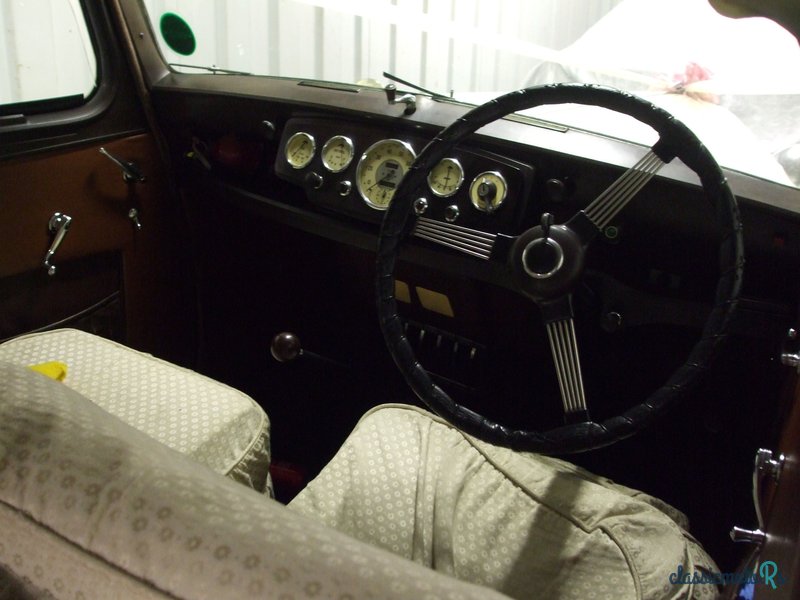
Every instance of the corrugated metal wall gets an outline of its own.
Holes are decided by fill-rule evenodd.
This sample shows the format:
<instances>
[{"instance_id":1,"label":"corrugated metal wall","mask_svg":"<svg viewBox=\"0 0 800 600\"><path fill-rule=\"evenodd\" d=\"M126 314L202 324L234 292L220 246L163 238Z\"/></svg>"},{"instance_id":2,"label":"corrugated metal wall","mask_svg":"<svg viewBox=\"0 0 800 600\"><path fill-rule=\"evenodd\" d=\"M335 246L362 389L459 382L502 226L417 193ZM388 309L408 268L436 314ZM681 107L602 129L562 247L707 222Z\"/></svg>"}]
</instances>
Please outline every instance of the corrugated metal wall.
<instances>
[{"instance_id":1,"label":"corrugated metal wall","mask_svg":"<svg viewBox=\"0 0 800 600\"><path fill-rule=\"evenodd\" d=\"M79 0L0 0L0 104L80 94L88 95L95 87L96 69L96 60L81 11Z\"/></svg>"},{"instance_id":2,"label":"corrugated metal wall","mask_svg":"<svg viewBox=\"0 0 800 600\"><path fill-rule=\"evenodd\" d=\"M621 0L337 0L144 0L157 32L160 16L169 11L182 16L194 31L198 49L189 57L164 49L168 62L207 65L255 73L352 82L368 79L383 81L381 73L385 70L439 92L502 91L523 86L528 72L547 56L548 48L558 50L570 44ZM81 18L79 0L0 0L0 104L90 92L95 83L96 61Z\"/></svg>"},{"instance_id":3,"label":"corrugated metal wall","mask_svg":"<svg viewBox=\"0 0 800 600\"><path fill-rule=\"evenodd\" d=\"M249 72L349 82L370 79L383 81L381 73L385 70L438 92L511 90L523 85L527 74L547 53L547 48L560 49L570 44L621 0L336 0L144 0L156 29L161 15L170 11L183 17L195 32L198 48L191 57L165 50L168 62L207 65Z\"/></svg>"}]
</instances>

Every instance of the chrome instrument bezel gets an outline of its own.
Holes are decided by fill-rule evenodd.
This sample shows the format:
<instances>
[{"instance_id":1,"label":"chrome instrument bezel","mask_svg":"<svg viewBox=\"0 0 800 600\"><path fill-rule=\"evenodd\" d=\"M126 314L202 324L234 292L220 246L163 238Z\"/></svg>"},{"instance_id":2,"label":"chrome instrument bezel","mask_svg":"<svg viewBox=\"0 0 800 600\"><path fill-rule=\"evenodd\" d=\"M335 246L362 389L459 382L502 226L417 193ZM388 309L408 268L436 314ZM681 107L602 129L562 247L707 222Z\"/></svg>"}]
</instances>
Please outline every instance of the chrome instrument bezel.
<instances>
[{"instance_id":1,"label":"chrome instrument bezel","mask_svg":"<svg viewBox=\"0 0 800 600\"><path fill-rule=\"evenodd\" d=\"M344 135L335 135L327 140L323 146L321 152L322 165L331 173L339 173L347 169L352 163L355 153L352 139ZM345 147L349 150L349 157L344 165L338 168L332 167L326 157L326 151L336 142L344 142Z\"/></svg>"},{"instance_id":2,"label":"chrome instrument bezel","mask_svg":"<svg viewBox=\"0 0 800 600\"><path fill-rule=\"evenodd\" d=\"M431 192L438 197L444 198L453 196L460 189L465 177L464 171L463 167L458 159L451 157L443 158L428 174L427 179L428 186ZM446 161L451 162L456 166L459 176L458 180L453 190L447 193L440 193L435 189L431 179L434 170Z\"/></svg>"},{"instance_id":3,"label":"chrome instrument bezel","mask_svg":"<svg viewBox=\"0 0 800 600\"><path fill-rule=\"evenodd\" d=\"M362 175L365 162L373 151L382 145L390 143L398 144L405 148L412 155L412 163L416 158L416 154L412 146L407 142L394 138L387 138L378 141L369 146L360 157L356 170L356 187L362 199L366 205L375 210L383 211L387 210L389 204L382 206L376 204L368 198L362 187Z\"/></svg>"},{"instance_id":4,"label":"chrome instrument bezel","mask_svg":"<svg viewBox=\"0 0 800 600\"><path fill-rule=\"evenodd\" d=\"M489 214L493 213L503 205L508 193L508 187L507 180L501 172L496 170L480 172L472 181L469 188L469 196L470 202L474 208L482 212ZM502 184L503 188L502 194L496 204L491 210L486 210L486 208L482 208L477 204L473 195L476 186L480 184L482 178L487 177L485 176L490 175L498 178Z\"/></svg>"},{"instance_id":5,"label":"chrome instrument bezel","mask_svg":"<svg viewBox=\"0 0 800 600\"><path fill-rule=\"evenodd\" d=\"M284 148L284 156L287 162L293 169L298 170L305 168L311 163L316 153L316 145L315 138L310 134L303 131L299 131L289 137ZM302 164L297 165L293 163L289 156L289 150L294 140L301 137L306 137L311 144L311 153L307 161Z\"/></svg>"}]
</instances>

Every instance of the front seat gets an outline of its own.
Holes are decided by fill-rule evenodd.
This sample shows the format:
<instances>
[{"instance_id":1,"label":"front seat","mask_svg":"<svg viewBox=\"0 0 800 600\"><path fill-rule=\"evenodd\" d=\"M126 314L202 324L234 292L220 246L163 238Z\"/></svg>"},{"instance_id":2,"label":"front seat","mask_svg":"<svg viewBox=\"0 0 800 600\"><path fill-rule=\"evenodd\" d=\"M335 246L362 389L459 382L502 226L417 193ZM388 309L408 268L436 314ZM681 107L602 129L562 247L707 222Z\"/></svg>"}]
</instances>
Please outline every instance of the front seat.
<instances>
[{"instance_id":1,"label":"front seat","mask_svg":"<svg viewBox=\"0 0 800 600\"><path fill-rule=\"evenodd\" d=\"M0 360L26 367L56 361L67 366L64 384L136 429L222 474L262 492L271 493L270 467L270 423L263 409L247 395L202 375L100 337L74 329L60 329L53 331L24 335L0 344Z\"/></svg>"},{"instance_id":2,"label":"front seat","mask_svg":"<svg viewBox=\"0 0 800 600\"><path fill-rule=\"evenodd\" d=\"M688 531L688 521L682 513L654 497L617 484L564 461L496 446L466 435L446 421L420 408L404 405L383 405L368 411L325 469L291 502L289 506L349 535L462 580L495 589L513 598L602 599L713 599L719 590L711 582L719 569ZM709 584L692 585L695 576L708 579Z\"/></svg>"},{"instance_id":3,"label":"front seat","mask_svg":"<svg viewBox=\"0 0 800 600\"><path fill-rule=\"evenodd\" d=\"M234 481L132 427L66 385L18 365L0 363L0 598L19 600L46 597L88 600L94 598L152 599L299 598L353 599L448 598L491 600L506 597L498 593L453 579L336 531Z\"/></svg>"},{"instance_id":4,"label":"front seat","mask_svg":"<svg viewBox=\"0 0 800 600\"><path fill-rule=\"evenodd\" d=\"M21 366L0 362L0 557L0 599L34 597L48 593L58 598L122 597L127 598L265 597L500 598L490 587L516 597L702 598L715 595L713 586L672 585L670 572L715 572L713 562L686 532L683 516L660 502L551 458L516 453L475 440L425 411L401 405L378 407L365 416L328 466L288 508L223 477L224 471L154 439L139 427L132 427L74 389ZM22 353L24 361L40 360L34 356Z\"/></svg>"}]
</instances>

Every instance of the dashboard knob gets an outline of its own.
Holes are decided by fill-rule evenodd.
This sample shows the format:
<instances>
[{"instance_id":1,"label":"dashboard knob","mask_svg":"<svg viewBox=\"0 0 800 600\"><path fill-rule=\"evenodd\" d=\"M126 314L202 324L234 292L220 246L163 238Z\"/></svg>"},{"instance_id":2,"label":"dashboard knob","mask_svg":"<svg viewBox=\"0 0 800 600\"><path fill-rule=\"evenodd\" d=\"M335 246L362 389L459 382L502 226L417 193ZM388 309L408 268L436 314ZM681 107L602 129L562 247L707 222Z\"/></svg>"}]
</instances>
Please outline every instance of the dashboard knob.
<instances>
[{"instance_id":1,"label":"dashboard knob","mask_svg":"<svg viewBox=\"0 0 800 600\"><path fill-rule=\"evenodd\" d=\"M322 175L311 170L305 177L305 181L307 185L313 189L320 189L324 182Z\"/></svg>"},{"instance_id":2,"label":"dashboard knob","mask_svg":"<svg viewBox=\"0 0 800 600\"><path fill-rule=\"evenodd\" d=\"M349 195L351 191L352 187L352 183L348 180L341 180L337 185L337 191L340 196L345 197Z\"/></svg>"},{"instance_id":3,"label":"dashboard knob","mask_svg":"<svg viewBox=\"0 0 800 600\"><path fill-rule=\"evenodd\" d=\"M557 203L562 202L565 198L567 190L565 182L562 179L552 178L545 181L545 186L548 199L552 202Z\"/></svg>"},{"instance_id":4,"label":"dashboard knob","mask_svg":"<svg viewBox=\"0 0 800 600\"><path fill-rule=\"evenodd\" d=\"M270 351L274 359L280 362L289 362L299 357L303 352L299 338L294 333L288 332L281 332L274 336L271 343Z\"/></svg>"},{"instance_id":5,"label":"dashboard knob","mask_svg":"<svg viewBox=\"0 0 800 600\"><path fill-rule=\"evenodd\" d=\"M450 223L452 223L456 221L459 215L459 209L457 205L451 205L445 208L445 220Z\"/></svg>"},{"instance_id":6,"label":"dashboard knob","mask_svg":"<svg viewBox=\"0 0 800 600\"><path fill-rule=\"evenodd\" d=\"M275 136L276 130L274 123L268 120L263 120L260 124L261 132L265 139L269 140L273 140Z\"/></svg>"}]
</instances>

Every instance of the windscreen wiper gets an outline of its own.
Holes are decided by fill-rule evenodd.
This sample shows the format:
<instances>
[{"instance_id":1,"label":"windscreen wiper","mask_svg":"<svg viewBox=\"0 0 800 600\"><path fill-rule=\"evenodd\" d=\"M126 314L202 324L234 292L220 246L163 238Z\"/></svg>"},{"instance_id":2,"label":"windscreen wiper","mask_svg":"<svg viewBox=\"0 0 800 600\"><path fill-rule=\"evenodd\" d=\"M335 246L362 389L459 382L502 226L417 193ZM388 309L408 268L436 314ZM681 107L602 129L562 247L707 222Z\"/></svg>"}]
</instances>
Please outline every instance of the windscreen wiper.
<instances>
[{"instance_id":1,"label":"windscreen wiper","mask_svg":"<svg viewBox=\"0 0 800 600\"><path fill-rule=\"evenodd\" d=\"M252 73L240 71L226 69L214 67L210 67L201 65L195 65L176 63L168 63L168 66L173 67L190 68L208 71L214 74L244 75L252 75Z\"/></svg>"},{"instance_id":2,"label":"windscreen wiper","mask_svg":"<svg viewBox=\"0 0 800 600\"><path fill-rule=\"evenodd\" d=\"M388 79L422 92L434 98L441 98L452 99L453 96L452 91L449 97L445 95L437 93L410 82L388 72L384 71L383 76Z\"/></svg>"}]
</instances>

